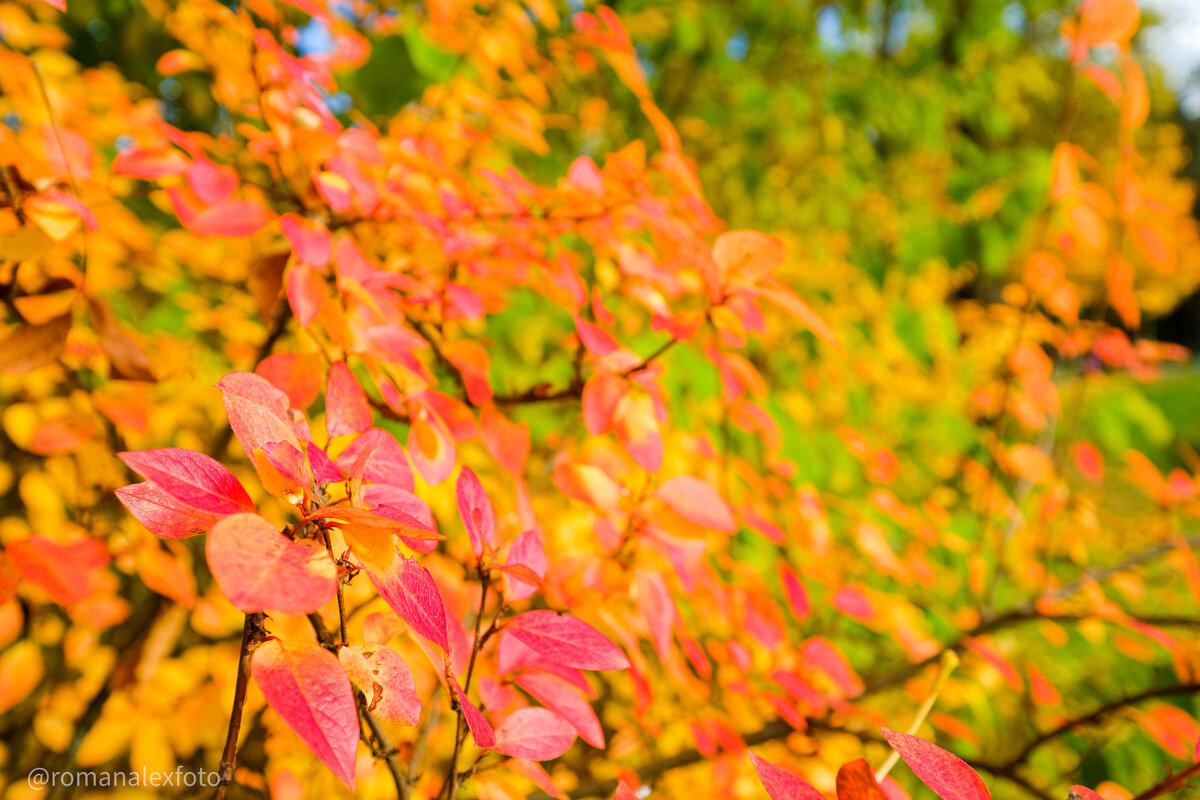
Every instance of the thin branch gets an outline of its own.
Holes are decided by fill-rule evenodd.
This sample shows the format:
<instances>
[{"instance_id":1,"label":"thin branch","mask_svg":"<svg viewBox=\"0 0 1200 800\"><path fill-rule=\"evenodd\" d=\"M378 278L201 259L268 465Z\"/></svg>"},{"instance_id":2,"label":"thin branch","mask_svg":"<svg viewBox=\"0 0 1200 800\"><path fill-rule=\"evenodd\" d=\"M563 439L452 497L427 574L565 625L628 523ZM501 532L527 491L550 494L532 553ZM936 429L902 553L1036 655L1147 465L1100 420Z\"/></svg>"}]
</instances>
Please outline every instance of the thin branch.
<instances>
[{"instance_id":1,"label":"thin branch","mask_svg":"<svg viewBox=\"0 0 1200 800\"><path fill-rule=\"evenodd\" d=\"M457 769L457 762L466 737L468 727L460 698L453 698L457 717L455 741L447 775L437 797L445 796L448 800L452 800L461 782L461 776ZM479 574L481 584L480 601L474 626L473 643L467 671L462 688L462 693L464 697L469 690L478 653L481 648L481 640L482 622L485 612L490 579L490 573L480 567Z\"/></svg>"},{"instance_id":2,"label":"thin branch","mask_svg":"<svg viewBox=\"0 0 1200 800\"><path fill-rule=\"evenodd\" d=\"M265 633L263 626L265 615L260 612L245 615L238 670L227 736L219 768L219 783L213 795L213 800L223 800L227 787L231 782L236 760L237 745L250 675L253 653L262 642Z\"/></svg>"},{"instance_id":3,"label":"thin branch","mask_svg":"<svg viewBox=\"0 0 1200 800\"><path fill-rule=\"evenodd\" d=\"M990 771L1000 773L1009 771L1024 763L1033 752L1045 744L1065 734L1078 727L1098 722L1117 711L1150 699L1200 692L1200 683L1188 683L1154 688L1108 702L1085 715L1068 720L1053 728L1046 730L1026 743L1019 752L1002 763L990 766L984 762L979 765Z\"/></svg>"},{"instance_id":4,"label":"thin branch","mask_svg":"<svg viewBox=\"0 0 1200 800\"><path fill-rule=\"evenodd\" d=\"M505 395L496 395L491 399L498 405L518 405L581 399L585 382L582 378L581 370L577 361L575 368L575 376L567 386L557 389L551 389L548 385L540 384L518 393ZM619 373L620 377L627 377L648 367L679 342L673 338L667 340L639 363Z\"/></svg>"},{"instance_id":5,"label":"thin branch","mask_svg":"<svg viewBox=\"0 0 1200 800\"><path fill-rule=\"evenodd\" d=\"M1180 790L1193 778L1200 774L1200 759L1181 772L1173 775L1169 775L1161 781L1135 797L1131 800L1149 800L1162 795Z\"/></svg>"}]
</instances>

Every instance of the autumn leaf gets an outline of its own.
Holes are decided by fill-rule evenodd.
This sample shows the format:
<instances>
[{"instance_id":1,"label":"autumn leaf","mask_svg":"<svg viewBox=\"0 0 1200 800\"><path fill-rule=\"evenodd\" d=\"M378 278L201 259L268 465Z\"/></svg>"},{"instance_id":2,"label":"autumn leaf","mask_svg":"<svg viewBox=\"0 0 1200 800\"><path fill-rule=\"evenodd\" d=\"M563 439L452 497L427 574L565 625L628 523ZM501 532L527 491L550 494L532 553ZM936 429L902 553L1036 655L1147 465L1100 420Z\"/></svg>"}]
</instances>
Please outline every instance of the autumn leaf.
<instances>
[{"instance_id":1,"label":"autumn leaf","mask_svg":"<svg viewBox=\"0 0 1200 800\"><path fill-rule=\"evenodd\" d=\"M65 314L44 324L34 325L22 325L11 332L0 343L0 374L22 374L54 362L58 359L65 346L72 321L72 314Z\"/></svg>"},{"instance_id":2,"label":"autumn leaf","mask_svg":"<svg viewBox=\"0 0 1200 800\"><path fill-rule=\"evenodd\" d=\"M497 746L496 733L491 725L478 709L468 698L456 678L450 675L450 681L476 746L483 749L488 749Z\"/></svg>"},{"instance_id":3,"label":"autumn leaf","mask_svg":"<svg viewBox=\"0 0 1200 800\"><path fill-rule=\"evenodd\" d=\"M353 791L355 785L355 757L359 734L358 716L350 682L335 656L320 646L269 639L253 653L252 674L268 704L327 767Z\"/></svg>"},{"instance_id":4,"label":"autumn leaf","mask_svg":"<svg viewBox=\"0 0 1200 800\"><path fill-rule=\"evenodd\" d=\"M506 624L505 631L551 662L565 666L588 670L617 670L629 668L629 661L619 648L593 627L575 617L548 610L535 610L519 615Z\"/></svg>"},{"instance_id":5,"label":"autumn leaf","mask_svg":"<svg viewBox=\"0 0 1200 800\"><path fill-rule=\"evenodd\" d=\"M460 473L456 486L456 491L459 513L468 532L473 552L478 559L483 555L485 544L489 549L495 546L494 531L495 521L491 503L478 478L469 467L464 467Z\"/></svg>"},{"instance_id":6,"label":"autumn leaf","mask_svg":"<svg viewBox=\"0 0 1200 800\"><path fill-rule=\"evenodd\" d=\"M496 733L495 749L501 753L515 757L541 761L555 759L567 751L576 738L576 733L570 724L553 712L543 708L522 708L509 715Z\"/></svg>"},{"instance_id":7,"label":"autumn leaf","mask_svg":"<svg viewBox=\"0 0 1200 800\"><path fill-rule=\"evenodd\" d=\"M369 577L385 601L414 631L448 652L450 648L446 630L446 612L439 592L429 572L414 560L400 557L386 570L375 569L369 564L365 565Z\"/></svg>"},{"instance_id":8,"label":"autumn leaf","mask_svg":"<svg viewBox=\"0 0 1200 800\"><path fill-rule=\"evenodd\" d=\"M373 422L370 407L365 393L355 377L344 362L338 361L331 364L325 398L326 412L326 427L331 438L340 435L364 433L370 429Z\"/></svg>"},{"instance_id":9,"label":"autumn leaf","mask_svg":"<svg viewBox=\"0 0 1200 800\"><path fill-rule=\"evenodd\" d=\"M836 780L836 790L838 800L889 800L888 796L878 783L870 766L865 759L856 759L845 764L839 769Z\"/></svg>"},{"instance_id":10,"label":"autumn leaf","mask_svg":"<svg viewBox=\"0 0 1200 800\"><path fill-rule=\"evenodd\" d=\"M771 800L824 800L824 795L801 778L790 771L766 761L752 751L747 752L761 782Z\"/></svg>"},{"instance_id":11,"label":"autumn leaf","mask_svg":"<svg viewBox=\"0 0 1200 800\"><path fill-rule=\"evenodd\" d=\"M930 742L915 736L883 728L883 733L888 741L920 779L944 800L990 800L990 793L980 777L962 760Z\"/></svg>"},{"instance_id":12,"label":"autumn leaf","mask_svg":"<svg viewBox=\"0 0 1200 800\"><path fill-rule=\"evenodd\" d=\"M255 511L255 506L238 480L220 463L203 454L180 448L161 449L118 453L121 460L132 469L147 478L161 490L182 504L206 513L224 515Z\"/></svg>"},{"instance_id":13,"label":"autumn leaf","mask_svg":"<svg viewBox=\"0 0 1200 800\"><path fill-rule=\"evenodd\" d=\"M292 540L283 534L268 520L256 514L237 514L222 519L213 526L206 541L207 561L223 593L237 609L248 613L269 610L292 614L305 614L316 610L335 596L337 568L324 548L312 540Z\"/></svg>"},{"instance_id":14,"label":"autumn leaf","mask_svg":"<svg viewBox=\"0 0 1200 800\"><path fill-rule=\"evenodd\" d=\"M731 507L709 484L700 479L689 476L677 476L665 481L654 493L683 518L695 524L725 533L734 533L737 529L737 524Z\"/></svg>"},{"instance_id":15,"label":"autumn leaf","mask_svg":"<svg viewBox=\"0 0 1200 800\"><path fill-rule=\"evenodd\" d=\"M130 512L151 532L166 538L183 538L208 531L217 521L223 518L221 514L201 511L186 505L151 482L144 482L119 488L114 492Z\"/></svg>"},{"instance_id":16,"label":"autumn leaf","mask_svg":"<svg viewBox=\"0 0 1200 800\"><path fill-rule=\"evenodd\" d=\"M353 684L363 693L367 703L367 710L382 719L417 726L421 713L421 706L411 670L400 656L383 645L357 645L338 649L338 658Z\"/></svg>"}]
</instances>

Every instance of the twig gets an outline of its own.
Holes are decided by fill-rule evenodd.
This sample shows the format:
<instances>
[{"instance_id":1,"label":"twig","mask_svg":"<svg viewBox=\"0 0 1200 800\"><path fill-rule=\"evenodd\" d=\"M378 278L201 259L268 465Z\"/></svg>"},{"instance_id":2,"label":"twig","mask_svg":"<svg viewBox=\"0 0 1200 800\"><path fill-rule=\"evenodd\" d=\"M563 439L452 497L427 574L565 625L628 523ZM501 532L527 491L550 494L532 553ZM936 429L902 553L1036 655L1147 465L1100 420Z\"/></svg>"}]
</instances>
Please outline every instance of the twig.
<instances>
[{"instance_id":1,"label":"twig","mask_svg":"<svg viewBox=\"0 0 1200 800\"><path fill-rule=\"evenodd\" d=\"M1135 797L1131 800L1147 800L1182 789L1190 780L1200 774L1200 761L1196 761L1180 773L1169 775L1161 781Z\"/></svg>"},{"instance_id":2,"label":"twig","mask_svg":"<svg viewBox=\"0 0 1200 800\"><path fill-rule=\"evenodd\" d=\"M1046 730L1025 744L1019 752L1004 762L990 766L985 763L980 764L990 771L999 773L1009 771L1021 764L1038 748L1079 726L1097 722L1109 715L1128 706L1134 705L1149 699L1200 692L1200 683L1187 683L1153 688L1106 703L1088 714L1068 720L1053 728Z\"/></svg>"},{"instance_id":3,"label":"twig","mask_svg":"<svg viewBox=\"0 0 1200 800\"><path fill-rule=\"evenodd\" d=\"M265 616L261 611L245 615L238 670L227 736L219 769L219 783L213 795L213 800L222 800L231 780L236 761L237 744L250 675L253 653L262 642L264 634L263 623Z\"/></svg>"},{"instance_id":4,"label":"twig","mask_svg":"<svg viewBox=\"0 0 1200 800\"><path fill-rule=\"evenodd\" d=\"M567 386L554 390L545 385L537 385L519 393L493 396L493 402L499 405L518 405L569 400L581 398L585 382L582 378L581 371L577 362L575 369L575 375ZM646 368L679 342L673 338L667 340L639 363L619 373L620 377L627 377Z\"/></svg>"},{"instance_id":5,"label":"twig","mask_svg":"<svg viewBox=\"0 0 1200 800\"><path fill-rule=\"evenodd\" d=\"M457 762L466 737L467 729L466 719L462 707L461 698L453 698L457 717L455 741L447 775L437 796L452 800L460 784L460 775L457 770ZM482 622L485 611L491 573L479 567L479 575L481 583L480 603L474 626L473 643L468 667L462 688L462 693L464 697L469 690L478 653L481 648L481 638Z\"/></svg>"}]
</instances>

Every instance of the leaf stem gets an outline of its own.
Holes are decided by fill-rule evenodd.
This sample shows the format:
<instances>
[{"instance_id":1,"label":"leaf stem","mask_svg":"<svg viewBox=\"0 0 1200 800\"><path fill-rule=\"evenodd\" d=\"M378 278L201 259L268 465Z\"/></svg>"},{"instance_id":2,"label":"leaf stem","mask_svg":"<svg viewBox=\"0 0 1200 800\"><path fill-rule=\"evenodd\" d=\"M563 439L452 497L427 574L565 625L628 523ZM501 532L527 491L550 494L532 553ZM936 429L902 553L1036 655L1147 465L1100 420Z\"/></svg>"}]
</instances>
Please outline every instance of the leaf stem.
<instances>
[{"instance_id":1,"label":"leaf stem","mask_svg":"<svg viewBox=\"0 0 1200 800\"><path fill-rule=\"evenodd\" d=\"M939 671L932 690L922 705L907 731L908 735L915 735L932 709L940 693L951 674L960 662L957 652L952 649L946 649L941 656ZM900 758L899 752L894 750L887 760L877 771L875 775L876 782L880 783L884 780Z\"/></svg>"},{"instance_id":2,"label":"leaf stem","mask_svg":"<svg viewBox=\"0 0 1200 800\"><path fill-rule=\"evenodd\" d=\"M219 782L213 796L213 800L223 800L227 787L231 781L236 761L237 744L240 731L243 712L251 671L253 653L262 642L265 633L263 626L265 616L261 611L245 615L238 670L227 736L219 768Z\"/></svg>"}]
</instances>

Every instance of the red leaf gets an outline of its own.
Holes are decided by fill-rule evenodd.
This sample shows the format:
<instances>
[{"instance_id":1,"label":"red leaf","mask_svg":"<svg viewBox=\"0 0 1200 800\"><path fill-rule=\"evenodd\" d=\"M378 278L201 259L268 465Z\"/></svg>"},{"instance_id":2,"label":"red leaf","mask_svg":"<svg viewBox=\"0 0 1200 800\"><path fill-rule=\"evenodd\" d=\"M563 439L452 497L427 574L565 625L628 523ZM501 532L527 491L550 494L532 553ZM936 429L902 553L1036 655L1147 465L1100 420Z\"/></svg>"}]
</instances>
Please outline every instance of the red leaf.
<instances>
[{"instance_id":1,"label":"red leaf","mask_svg":"<svg viewBox=\"0 0 1200 800\"><path fill-rule=\"evenodd\" d=\"M581 341L589 353L601 357L609 355L621 348L612 335L596 325L585 320L576 313L573 314L577 331Z\"/></svg>"},{"instance_id":2,"label":"red leaf","mask_svg":"<svg viewBox=\"0 0 1200 800\"><path fill-rule=\"evenodd\" d=\"M482 556L484 542L490 547L494 547L494 532L495 520L491 503L478 478L469 467L464 467L460 473L456 487L457 501L460 515L468 532L473 552L477 558Z\"/></svg>"},{"instance_id":3,"label":"red leaf","mask_svg":"<svg viewBox=\"0 0 1200 800\"><path fill-rule=\"evenodd\" d=\"M978 774L959 758L939 747L921 738L889 729L881 728L888 741L920 779L944 800L990 800L990 793Z\"/></svg>"},{"instance_id":4,"label":"red leaf","mask_svg":"<svg viewBox=\"0 0 1200 800\"><path fill-rule=\"evenodd\" d=\"M749 284L766 275L783 263L787 249L781 240L752 230L740 230L723 233L716 240L713 247L713 258L725 276L738 278L743 283Z\"/></svg>"},{"instance_id":5,"label":"red leaf","mask_svg":"<svg viewBox=\"0 0 1200 800\"><path fill-rule=\"evenodd\" d=\"M548 610L534 610L520 615L509 622L505 628L512 636L551 662L565 666L588 670L607 670L628 669L629 661L620 649L596 629L578 618Z\"/></svg>"},{"instance_id":6,"label":"red leaf","mask_svg":"<svg viewBox=\"0 0 1200 800\"><path fill-rule=\"evenodd\" d=\"M762 784L771 800L824 800L824 796L807 782L790 771L766 761L751 751L747 751Z\"/></svg>"},{"instance_id":7,"label":"red leaf","mask_svg":"<svg viewBox=\"0 0 1200 800\"><path fill-rule=\"evenodd\" d=\"M300 409L307 409L320 393L321 366L322 362L319 356L315 354L280 353L270 356L259 363L254 372L267 380L275 387L286 393L290 407Z\"/></svg>"},{"instance_id":8,"label":"red leaf","mask_svg":"<svg viewBox=\"0 0 1200 800\"><path fill-rule=\"evenodd\" d=\"M331 365L326 391L326 429L331 437L349 434L362 433L371 429L373 419L367 396L355 376L343 361L337 361Z\"/></svg>"},{"instance_id":9,"label":"red leaf","mask_svg":"<svg viewBox=\"0 0 1200 800\"><path fill-rule=\"evenodd\" d=\"M436 485L447 479L453 472L456 459L456 451L452 437L444 421L425 404L421 404L412 418L407 443L407 451L415 468L429 484Z\"/></svg>"},{"instance_id":10,"label":"red leaf","mask_svg":"<svg viewBox=\"0 0 1200 800\"><path fill-rule=\"evenodd\" d=\"M93 584L92 573L108 564L109 554L103 542L93 539L85 539L69 545L61 545L44 537L36 536L7 544L6 552L21 577L43 589L56 604L69 605L85 600L91 592Z\"/></svg>"},{"instance_id":11,"label":"red leaf","mask_svg":"<svg viewBox=\"0 0 1200 800\"><path fill-rule=\"evenodd\" d=\"M151 532L163 537L177 539L202 533L211 528L223 516L197 510L179 501L149 481L119 488L114 492L130 512Z\"/></svg>"},{"instance_id":12,"label":"red leaf","mask_svg":"<svg viewBox=\"0 0 1200 800\"><path fill-rule=\"evenodd\" d=\"M544 708L529 707L518 710L507 718L496 733L495 749L499 752L516 757L542 761L559 757L569 749L577 735L572 726L556 714Z\"/></svg>"},{"instance_id":13,"label":"red leaf","mask_svg":"<svg viewBox=\"0 0 1200 800\"><path fill-rule=\"evenodd\" d=\"M292 614L305 614L314 611L336 595L337 567L327 552L312 540L290 540L268 520L255 514L237 514L223 519L213 526L206 543L207 560L215 578L223 593L237 609L247 613L269 610Z\"/></svg>"},{"instance_id":14,"label":"red leaf","mask_svg":"<svg viewBox=\"0 0 1200 800\"><path fill-rule=\"evenodd\" d=\"M216 386L223 392L223 403L232 428L239 442L253 463L255 450L264 449L267 444L278 442L287 443L299 450L300 444L292 426L288 411L288 397L264 378L253 373L235 372L225 376Z\"/></svg>"},{"instance_id":15,"label":"red leaf","mask_svg":"<svg viewBox=\"0 0 1200 800\"><path fill-rule=\"evenodd\" d=\"M635 576L635 590L638 607L650 630L656 650L664 664L668 661L673 640L672 635L673 628L678 616L678 612L662 574L652 570L638 569Z\"/></svg>"},{"instance_id":16,"label":"red leaf","mask_svg":"<svg viewBox=\"0 0 1200 800\"><path fill-rule=\"evenodd\" d=\"M482 410L480 416L480 432L486 448L499 465L512 476L517 477L522 474L524 465L529 453L531 440L529 428L523 423L512 423L492 405L487 405Z\"/></svg>"},{"instance_id":17,"label":"red leaf","mask_svg":"<svg viewBox=\"0 0 1200 800\"><path fill-rule=\"evenodd\" d=\"M236 170L227 166L218 166L206 158L197 158L186 168L186 179L193 192L206 205L214 205L228 197L237 188L238 176Z\"/></svg>"},{"instance_id":18,"label":"red leaf","mask_svg":"<svg viewBox=\"0 0 1200 800\"><path fill-rule=\"evenodd\" d=\"M179 448L162 449L119 453L119 458L132 469L156 484L161 490L185 505L207 513L224 515L255 511L255 506L238 480L220 463L203 454Z\"/></svg>"},{"instance_id":19,"label":"red leaf","mask_svg":"<svg viewBox=\"0 0 1200 800\"><path fill-rule=\"evenodd\" d=\"M663 483L656 491L656 495L663 500L680 516L692 523L725 533L734 533L738 528L732 509L713 487L701 479L689 476L676 476Z\"/></svg>"},{"instance_id":20,"label":"red leaf","mask_svg":"<svg viewBox=\"0 0 1200 800\"><path fill-rule=\"evenodd\" d=\"M297 320L302 327L308 327L317 316L325 295L324 283L315 269L304 265L296 264L289 269L286 276L286 292L289 303Z\"/></svg>"},{"instance_id":21,"label":"red leaf","mask_svg":"<svg viewBox=\"0 0 1200 800\"><path fill-rule=\"evenodd\" d=\"M291 213L281 216L280 227L298 260L302 263L317 268L323 268L330 263L332 250L332 239L326 226L319 221L306 219L296 214Z\"/></svg>"},{"instance_id":22,"label":"red leaf","mask_svg":"<svg viewBox=\"0 0 1200 800\"><path fill-rule=\"evenodd\" d=\"M785 561L780 561L780 577L788 603L796 620L803 621L808 615L810 608L810 602L807 592L799 578Z\"/></svg>"},{"instance_id":23,"label":"red leaf","mask_svg":"<svg viewBox=\"0 0 1200 800\"><path fill-rule=\"evenodd\" d=\"M593 709L580 692L566 681L556 676L531 672L522 674L516 678L515 683L543 705L568 722L583 739L594 746L603 749L605 745L603 730Z\"/></svg>"},{"instance_id":24,"label":"red leaf","mask_svg":"<svg viewBox=\"0 0 1200 800\"><path fill-rule=\"evenodd\" d=\"M547 563L541 534L535 529L531 529L518 536L513 542L507 554L506 566L523 566L540 579L544 577ZM523 580L519 572L514 571L506 574L505 579L506 584L505 596L511 602L527 598L536 592L541 583L531 584Z\"/></svg>"},{"instance_id":25,"label":"red leaf","mask_svg":"<svg viewBox=\"0 0 1200 800\"><path fill-rule=\"evenodd\" d=\"M843 765L839 770L836 781L836 789L838 800L888 800L888 796L876 780L869 764L865 759L857 759Z\"/></svg>"},{"instance_id":26,"label":"red leaf","mask_svg":"<svg viewBox=\"0 0 1200 800\"><path fill-rule=\"evenodd\" d=\"M367 481L398 487L410 493L415 490L414 476L404 451L388 431L380 429L371 429L355 439L337 456L336 462L351 479L360 478ZM360 465L357 460L366 453ZM356 475L355 467L361 471Z\"/></svg>"},{"instance_id":27,"label":"red leaf","mask_svg":"<svg viewBox=\"0 0 1200 800\"><path fill-rule=\"evenodd\" d=\"M253 654L252 671L256 682L270 706L332 772L353 791L355 784L355 758L359 733L357 710L350 682L335 656L320 646L304 643L288 643L274 638L261 645Z\"/></svg>"},{"instance_id":28,"label":"red leaf","mask_svg":"<svg viewBox=\"0 0 1200 800\"><path fill-rule=\"evenodd\" d=\"M222 201L203 210L186 220L181 218L181 222L197 234L231 237L240 237L249 236L260 230L273 219L274 215L259 203L231 199Z\"/></svg>"},{"instance_id":29,"label":"red leaf","mask_svg":"<svg viewBox=\"0 0 1200 800\"><path fill-rule=\"evenodd\" d=\"M338 658L350 679L363 693L367 703L367 710L382 719L416 726L420 719L421 707L412 673L406 662L397 653L382 645L369 644L340 648Z\"/></svg>"},{"instance_id":30,"label":"red leaf","mask_svg":"<svg viewBox=\"0 0 1200 800\"><path fill-rule=\"evenodd\" d=\"M163 177L181 174L188 168L188 162L177 150L158 150L154 151L133 147L118 153L112 163L112 173L147 180L153 180Z\"/></svg>"},{"instance_id":31,"label":"red leaf","mask_svg":"<svg viewBox=\"0 0 1200 800\"><path fill-rule=\"evenodd\" d=\"M451 674L450 679L476 746L483 749L488 749L496 746L496 735L491 725L478 709L471 702L456 679Z\"/></svg>"},{"instance_id":32,"label":"red leaf","mask_svg":"<svg viewBox=\"0 0 1200 800\"><path fill-rule=\"evenodd\" d=\"M1097 800L1106 800L1103 796L1091 789L1080 785L1075 785L1069 788L1069 800Z\"/></svg>"},{"instance_id":33,"label":"red leaf","mask_svg":"<svg viewBox=\"0 0 1200 800\"><path fill-rule=\"evenodd\" d=\"M366 565L368 575L387 604L416 632L448 652L449 648L444 604L431 575L413 559L398 557L391 569L383 572Z\"/></svg>"}]
</instances>

